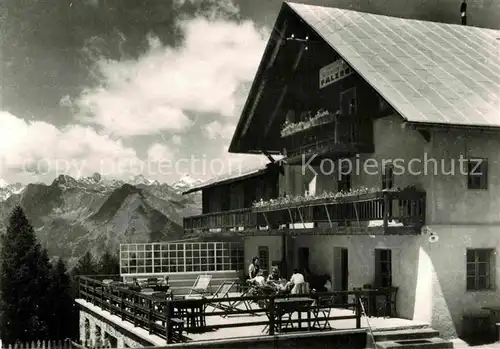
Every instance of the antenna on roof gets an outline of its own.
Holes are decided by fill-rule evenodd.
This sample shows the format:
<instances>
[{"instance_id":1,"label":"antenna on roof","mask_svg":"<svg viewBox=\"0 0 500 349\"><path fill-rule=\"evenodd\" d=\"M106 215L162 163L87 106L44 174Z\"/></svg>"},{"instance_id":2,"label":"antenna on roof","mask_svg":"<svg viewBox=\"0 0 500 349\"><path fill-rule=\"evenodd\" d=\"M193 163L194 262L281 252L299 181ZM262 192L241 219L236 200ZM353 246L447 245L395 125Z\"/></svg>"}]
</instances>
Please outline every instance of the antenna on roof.
<instances>
[{"instance_id":1,"label":"antenna on roof","mask_svg":"<svg viewBox=\"0 0 500 349\"><path fill-rule=\"evenodd\" d=\"M305 38L296 38L294 34L291 34L290 37L286 38L287 41L292 41L301 42L305 44L305 50L308 50L308 44L310 43L309 38L309 36L305 36Z\"/></svg>"}]
</instances>

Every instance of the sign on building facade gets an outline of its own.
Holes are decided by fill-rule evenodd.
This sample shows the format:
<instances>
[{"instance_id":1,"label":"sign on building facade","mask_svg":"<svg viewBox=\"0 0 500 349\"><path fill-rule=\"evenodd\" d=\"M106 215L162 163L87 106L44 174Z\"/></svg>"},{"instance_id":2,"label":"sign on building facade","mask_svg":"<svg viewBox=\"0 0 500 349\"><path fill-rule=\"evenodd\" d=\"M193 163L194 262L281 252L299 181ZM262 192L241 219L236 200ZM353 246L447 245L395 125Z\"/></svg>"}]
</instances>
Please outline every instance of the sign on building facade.
<instances>
[{"instance_id":1,"label":"sign on building facade","mask_svg":"<svg viewBox=\"0 0 500 349\"><path fill-rule=\"evenodd\" d=\"M320 89L332 84L354 73L354 72L349 66L346 62L341 59L338 59L332 63L320 69L319 74L319 87Z\"/></svg>"}]
</instances>

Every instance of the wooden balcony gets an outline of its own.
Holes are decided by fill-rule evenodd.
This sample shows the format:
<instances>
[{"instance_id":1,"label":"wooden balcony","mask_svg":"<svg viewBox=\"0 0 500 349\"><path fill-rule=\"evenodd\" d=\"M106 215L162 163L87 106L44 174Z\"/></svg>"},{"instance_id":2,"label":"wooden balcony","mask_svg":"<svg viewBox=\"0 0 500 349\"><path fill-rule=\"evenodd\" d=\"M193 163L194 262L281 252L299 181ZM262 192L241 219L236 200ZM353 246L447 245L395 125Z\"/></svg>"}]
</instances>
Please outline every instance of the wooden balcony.
<instances>
[{"instance_id":1,"label":"wooden balcony","mask_svg":"<svg viewBox=\"0 0 500 349\"><path fill-rule=\"evenodd\" d=\"M286 151L287 162L290 163L301 161L304 155L309 157L315 154L318 159L325 157L335 158L344 157L359 153L370 153L374 151L372 121L368 119L364 119L360 116L349 116L333 115L329 122L316 125L310 127L282 137L282 141L283 147Z\"/></svg>"},{"instance_id":2,"label":"wooden balcony","mask_svg":"<svg viewBox=\"0 0 500 349\"><path fill-rule=\"evenodd\" d=\"M194 231L229 230L239 231L244 234L249 233L269 234L280 233L285 229L289 229L294 233L301 232L315 234L368 234L418 234L425 223L425 192L421 192L414 189L407 189L400 191L382 191L340 198L317 199L279 205L257 207L188 217L184 218L184 230L194 232Z\"/></svg>"},{"instance_id":3,"label":"wooden balcony","mask_svg":"<svg viewBox=\"0 0 500 349\"><path fill-rule=\"evenodd\" d=\"M374 233L389 234L396 234L419 233L421 228L425 223L425 192L421 192L414 189L407 189L400 191L383 191L339 198L314 199L300 202L290 203L285 205L256 207L254 211L257 215L257 225L288 226L292 225L296 229L300 229L300 225L306 230L317 233L322 231L337 234L370 234ZM313 223L315 228L306 228Z\"/></svg>"},{"instance_id":4,"label":"wooden balcony","mask_svg":"<svg viewBox=\"0 0 500 349\"><path fill-rule=\"evenodd\" d=\"M185 231L208 231L216 229L219 230L233 230L253 228L257 228L257 216L253 213L251 208L244 208L246 209L241 209L205 214L195 216L185 217L183 221L183 226Z\"/></svg>"}]
</instances>

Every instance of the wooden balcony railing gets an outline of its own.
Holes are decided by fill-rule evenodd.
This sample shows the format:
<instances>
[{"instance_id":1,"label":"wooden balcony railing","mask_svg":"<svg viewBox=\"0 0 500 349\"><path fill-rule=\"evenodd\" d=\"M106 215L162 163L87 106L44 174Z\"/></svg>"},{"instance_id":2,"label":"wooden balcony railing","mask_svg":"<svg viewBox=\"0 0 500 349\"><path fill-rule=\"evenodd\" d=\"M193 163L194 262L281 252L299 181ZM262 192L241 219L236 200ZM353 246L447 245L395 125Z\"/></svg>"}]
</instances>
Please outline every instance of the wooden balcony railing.
<instances>
[{"instance_id":1,"label":"wooden balcony railing","mask_svg":"<svg viewBox=\"0 0 500 349\"><path fill-rule=\"evenodd\" d=\"M318 199L275 206L266 206L254 208L254 212L258 214L257 225L265 225L269 223L276 225L304 224L313 223L317 226L333 227L337 228L348 227L352 230L358 228L383 228L384 233L393 230L408 230L417 232L425 223L425 193L414 189L406 189L401 191L383 191L339 198Z\"/></svg>"},{"instance_id":2,"label":"wooden balcony railing","mask_svg":"<svg viewBox=\"0 0 500 349\"><path fill-rule=\"evenodd\" d=\"M286 150L286 157L291 158L305 154L314 153L327 153L333 155L338 154L343 156L347 153L354 152L369 152L373 151L373 137L372 124L371 120L361 118L360 116L345 116L337 115L336 118L329 123L313 127L293 133L282 138L283 146Z\"/></svg>"},{"instance_id":3,"label":"wooden balcony railing","mask_svg":"<svg viewBox=\"0 0 500 349\"><path fill-rule=\"evenodd\" d=\"M255 227L257 226L257 216L253 213L251 208L246 208L244 209L240 209L206 214L195 216L185 217L183 221L184 230L189 231L201 231L213 229L229 230L233 229Z\"/></svg>"},{"instance_id":4,"label":"wooden balcony railing","mask_svg":"<svg viewBox=\"0 0 500 349\"><path fill-rule=\"evenodd\" d=\"M351 230L376 228L387 233L394 231L419 232L421 227L425 224L425 193L411 188L400 191L383 191L339 198L314 199L278 205L257 207L188 217L184 218L184 228L188 231L208 231L212 229L231 230L259 230L259 227L275 228L293 225L297 229L296 225L313 223L315 227L329 228L332 234L331 227L336 229L347 227Z\"/></svg>"}]
</instances>

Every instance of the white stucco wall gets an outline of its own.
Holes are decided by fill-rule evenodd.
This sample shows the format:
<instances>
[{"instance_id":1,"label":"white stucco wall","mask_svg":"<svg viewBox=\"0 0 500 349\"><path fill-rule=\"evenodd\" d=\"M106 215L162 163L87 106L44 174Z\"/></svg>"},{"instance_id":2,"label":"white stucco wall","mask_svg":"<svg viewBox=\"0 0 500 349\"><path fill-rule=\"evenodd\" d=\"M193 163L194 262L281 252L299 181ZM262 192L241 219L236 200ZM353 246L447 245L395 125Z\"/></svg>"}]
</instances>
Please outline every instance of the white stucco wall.
<instances>
[{"instance_id":1,"label":"white stucco wall","mask_svg":"<svg viewBox=\"0 0 500 349\"><path fill-rule=\"evenodd\" d=\"M269 260L270 266L273 261L281 261L282 257L282 237L278 236L261 236L257 237L249 237L245 238L244 242L245 260L245 266L247 271L253 257L258 257L258 250L259 246L267 246L269 249Z\"/></svg>"},{"instance_id":2,"label":"white stucco wall","mask_svg":"<svg viewBox=\"0 0 500 349\"><path fill-rule=\"evenodd\" d=\"M319 274L327 273L335 277L334 272L333 247L343 247L348 249L349 280L349 289L373 283L375 275L375 248L392 249L392 263L393 285L399 288L397 300L399 317L421 321L429 323L445 337L455 337L462 332L462 317L466 315L488 313L481 309L485 305L500 301L500 294L496 290L475 292L466 291L466 248L493 248L500 252L500 226L431 226L427 228L439 236L439 242L432 244L428 242L428 234L417 236L299 236L295 238L295 248L306 247L310 248L310 271ZM265 237L248 237L246 247L269 244L270 250L276 241ZM498 290L500 277L500 257L492 270L496 270L496 284Z\"/></svg>"},{"instance_id":3,"label":"white stucco wall","mask_svg":"<svg viewBox=\"0 0 500 349\"><path fill-rule=\"evenodd\" d=\"M466 131L431 131L431 139L428 143L418 131L405 127L402 119L394 115L375 121L374 126L375 153L359 156L360 169L367 160L378 163L379 171L371 174L361 170L352 174L352 187L381 187L381 168L384 160L403 159L407 171L411 159L418 159L415 168L421 170L421 174L404 173L396 175L394 186L402 188L413 185L426 191L426 224L441 238L438 243L429 246L428 235L416 236L389 236L372 238L368 236L317 236L297 237L295 243L295 254L300 247L310 247L310 270L316 273L333 273L333 246L346 247L349 251L349 289L374 281L374 248L389 248L393 250L393 284L399 287L398 306L402 317L430 322L446 336L453 336L461 332L462 316L482 312L481 307L486 304L500 303L499 291L465 292L466 248L491 248L500 249L500 175L500 159L498 151L500 147L500 134ZM465 158L488 158L488 190L467 190L467 178L461 171L458 159ZM305 184L311 181L310 171L304 176L301 166L289 166L280 180L280 192L295 195L303 195ZM324 175L316 168L318 175L316 182L316 193L337 190L337 174ZM245 247L249 256L257 252L257 246L267 243L277 253L282 242L256 237L247 239ZM432 159L437 160L438 168L435 174ZM453 164L456 173L447 173ZM426 173L424 163L426 159L428 164ZM500 275L496 276L497 286ZM356 164L355 157L351 163ZM499 263L497 259L497 274Z\"/></svg>"}]
</instances>

